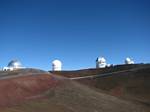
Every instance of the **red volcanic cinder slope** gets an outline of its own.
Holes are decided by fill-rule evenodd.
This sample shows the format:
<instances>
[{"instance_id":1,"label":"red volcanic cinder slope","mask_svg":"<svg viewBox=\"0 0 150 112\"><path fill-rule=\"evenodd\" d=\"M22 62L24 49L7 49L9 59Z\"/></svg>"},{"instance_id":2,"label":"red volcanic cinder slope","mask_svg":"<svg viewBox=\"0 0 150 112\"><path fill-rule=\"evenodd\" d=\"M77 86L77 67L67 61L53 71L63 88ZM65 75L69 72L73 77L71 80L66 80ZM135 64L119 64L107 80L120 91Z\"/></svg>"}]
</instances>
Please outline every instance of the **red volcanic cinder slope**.
<instances>
[{"instance_id":1,"label":"red volcanic cinder slope","mask_svg":"<svg viewBox=\"0 0 150 112\"><path fill-rule=\"evenodd\" d=\"M39 95L49 89L52 89L56 87L58 83L58 80L53 76L49 74L39 74L37 75L32 75L22 76L11 78L0 80L0 106L4 106L16 104L22 102L26 100L33 99L39 97L43 97Z\"/></svg>"},{"instance_id":2,"label":"red volcanic cinder slope","mask_svg":"<svg viewBox=\"0 0 150 112\"><path fill-rule=\"evenodd\" d=\"M38 73L28 70L30 71L23 72L25 71L19 71L9 72L9 77L7 73L1 73L0 80L0 112L149 112L150 109L146 106L132 102L121 99L118 98L114 96L108 95L106 93L98 91L87 86L68 79L63 77L48 73Z\"/></svg>"}]
</instances>

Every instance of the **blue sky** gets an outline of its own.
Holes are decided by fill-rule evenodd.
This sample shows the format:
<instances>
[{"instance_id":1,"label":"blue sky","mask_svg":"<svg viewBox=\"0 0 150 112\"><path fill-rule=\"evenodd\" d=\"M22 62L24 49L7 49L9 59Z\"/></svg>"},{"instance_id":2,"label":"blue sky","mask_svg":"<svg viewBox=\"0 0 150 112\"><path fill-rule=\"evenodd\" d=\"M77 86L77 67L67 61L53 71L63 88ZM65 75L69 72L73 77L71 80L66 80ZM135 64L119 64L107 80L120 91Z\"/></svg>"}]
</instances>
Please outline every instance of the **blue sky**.
<instances>
[{"instance_id":1,"label":"blue sky","mask_svg":"<svg viewBox=\"0 0 150 112\"><path fill-rule=\"evenodd\" d=\"M104 56L109 64L119 64L123 63L125 58L129 57L133 58L135 62L139 63L143 62L148 64L150 61L150 6L150 0L0 0L0 67L6 66L9 61L13 59L18 59L27 67L33 67L42 69L47 70L51 70L51 62L55 59L60 59L63 63L63 69L68 70L76 69L89 68L95 67L95 61L98 56Z\"/></svg>"}]
</instances>

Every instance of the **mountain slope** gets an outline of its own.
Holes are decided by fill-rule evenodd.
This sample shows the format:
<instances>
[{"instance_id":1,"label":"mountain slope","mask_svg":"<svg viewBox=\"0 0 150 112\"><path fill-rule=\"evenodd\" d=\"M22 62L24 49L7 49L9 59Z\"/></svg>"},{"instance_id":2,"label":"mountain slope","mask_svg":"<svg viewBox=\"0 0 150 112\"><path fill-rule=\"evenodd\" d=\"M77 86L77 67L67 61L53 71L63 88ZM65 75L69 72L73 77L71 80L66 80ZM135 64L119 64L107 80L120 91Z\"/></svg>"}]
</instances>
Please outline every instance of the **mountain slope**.
<instances>
[{"instance_id":1,"label":"mountain slope","mask_svg":"<svg viewBox=\"0 0 150 112\"><path fill-rule=\"evenodd\" d=\"M16 105L11 106L11 104L9 107L1 108L1 110L0 111L7 112L50 112L48 111L57 112L111 112L109 111L114 112L118 111L121 112L148 112L148 110L146 107L136 104L134 104L131 102L121 100L115 97L94 91L91 89L83 85L67 80L63 80L60 85L55 86L55 88L51 88L47 89L47 91L40 93L40 98L31 96L34 98L32 99L24 101L26 102L19 103ZM33 96L37 96L36 94ZM39 92L38 95L39 97Z\"/></svg>"},{"instance_id":2,"label":"mountain slope","mask_svg":"<svg viewBox=\"0 0 150 112\"><path fill-rule=\"evenodd\" d=\"M78 82L79 82L86 85L91 86L89 87L94 87L98 89L103 90L107 92L112 95L123 98L137 101L147 105L150 105L150 81L149 83L150 77L150 68L144 68L146 69L142 69L130 72L119 73L115 73L111 75L102 77L98 77L86 79L79 79Z\"/></svg>"},{"instance_id":3,"label":"mountain slope","mask_svg":"<svg viewBox=\"0 0 150 112\"><path fill-rule=\"evenodd\" d=\"M0 80L0 111L5 112L50 112L48 111L57 112L111 112L142 112L146 112L150 111L148 107L138 104L129 101L125 101L109 95L99 92L96 91L86 86L70 80L66 78L63 77L50 74L37 74L39 73L32 75L30 72L30 75L24 74L23 76L13 77L5 79Z\"/></svg>"}]
</instances>

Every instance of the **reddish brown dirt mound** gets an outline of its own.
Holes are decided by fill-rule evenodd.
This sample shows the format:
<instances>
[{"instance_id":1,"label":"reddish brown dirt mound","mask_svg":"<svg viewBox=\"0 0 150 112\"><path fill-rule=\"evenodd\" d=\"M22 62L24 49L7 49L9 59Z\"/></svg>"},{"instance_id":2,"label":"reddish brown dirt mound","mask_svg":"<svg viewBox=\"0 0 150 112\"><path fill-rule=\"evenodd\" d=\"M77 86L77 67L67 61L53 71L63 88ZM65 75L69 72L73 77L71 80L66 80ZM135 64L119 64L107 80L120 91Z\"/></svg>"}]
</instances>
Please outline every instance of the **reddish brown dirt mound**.
<instances>
[{"instance_id":1,"label":"reddish brown dirt mound","mask_svg":"<svg viewBox=\"0 0 150 112\"><path fill-rule=\"evenodd\" d=\"M40 97L40 94L50 89L54 88L58 84L58 80L54 77L52 75L46 74L39 74L36 76L22 76L14 78L7 79L1 80L0 81L0 106L5 106L14 104L19 103L26 100L31 99L33 99L37 97Z\"/></svg>"},{"instance_id":2,"label":"reddish brown dirt mound","mask_svg":"<svg viewBox=\"0 0 150 112\"><path fill-rule=\"evenodd\" d=\"M140 105L134 104L132 102L124 101L112 96L97 92L83 85L67 80L61 80L61 84L60 84L53 89L48 89L45 93L44 91L42 95L46 96L45 98L39 99L29 100L25 102L21 103L17 105L3 108L0 108L0 111L3 112L149 112L149 110L147 108Z\"/></svg>"}]
</instances>

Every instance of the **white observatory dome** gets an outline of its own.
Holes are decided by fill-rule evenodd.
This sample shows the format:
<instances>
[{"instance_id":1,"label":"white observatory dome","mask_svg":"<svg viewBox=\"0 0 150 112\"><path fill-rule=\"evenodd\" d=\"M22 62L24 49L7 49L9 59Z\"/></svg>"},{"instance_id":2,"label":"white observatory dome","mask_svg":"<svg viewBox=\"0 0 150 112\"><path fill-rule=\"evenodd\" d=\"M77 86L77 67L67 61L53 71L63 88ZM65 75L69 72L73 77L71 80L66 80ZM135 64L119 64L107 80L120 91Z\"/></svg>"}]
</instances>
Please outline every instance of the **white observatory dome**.
<instances>
[{"instance_id":1,"label":"white observatory dome","mask_svg":"<svg viewBox=\"0 0 150 112\"><path fill-rule=\"evenodd\" d=\"M125 60L125 64L134 64L134 61L127 57Z\"/></svg>"},{"instance_id":2,"label":"white observatory dome","mask_svg":"<svg viewBox=\"0 0 150 112\"><path fill-rule=\"evenodd\" d=\"M54 60L52 63L52 70L55 71L61 71L62 69L62 65L61 61L57 60Z\"/></svg>"},{"instance_id":3,"label":"white observatory dome","mask_svg":"<svg viewBox=\"0 0 150 112\"><path fill-rule=\"evenodd\" d=\"M107 66L106 59L103 57L98 57L96 61L96 68L105 68Z\"/></svg>"},{"instance_id":4,"label":"white observatory dome","mask_svg":"<svg viewBox=\"0 0 150 112\"><path fill-rule=\"evenodd\" d=\"M99 57L98 59L97 57L97 61L100 63L105 63L106 61L107 60L103 57Z\"/></svg>"},{"instance_id":5,"label":"white observatory dome","mask_svg":"<svg viewBox=\"0 0 150 112\"><path fill-rule=\"evenodd\" d=\"M7 67L12 68L21 68L22 66L21 62L17 60L13 60L9 62Z\"/></svg>"}]
</instances>

